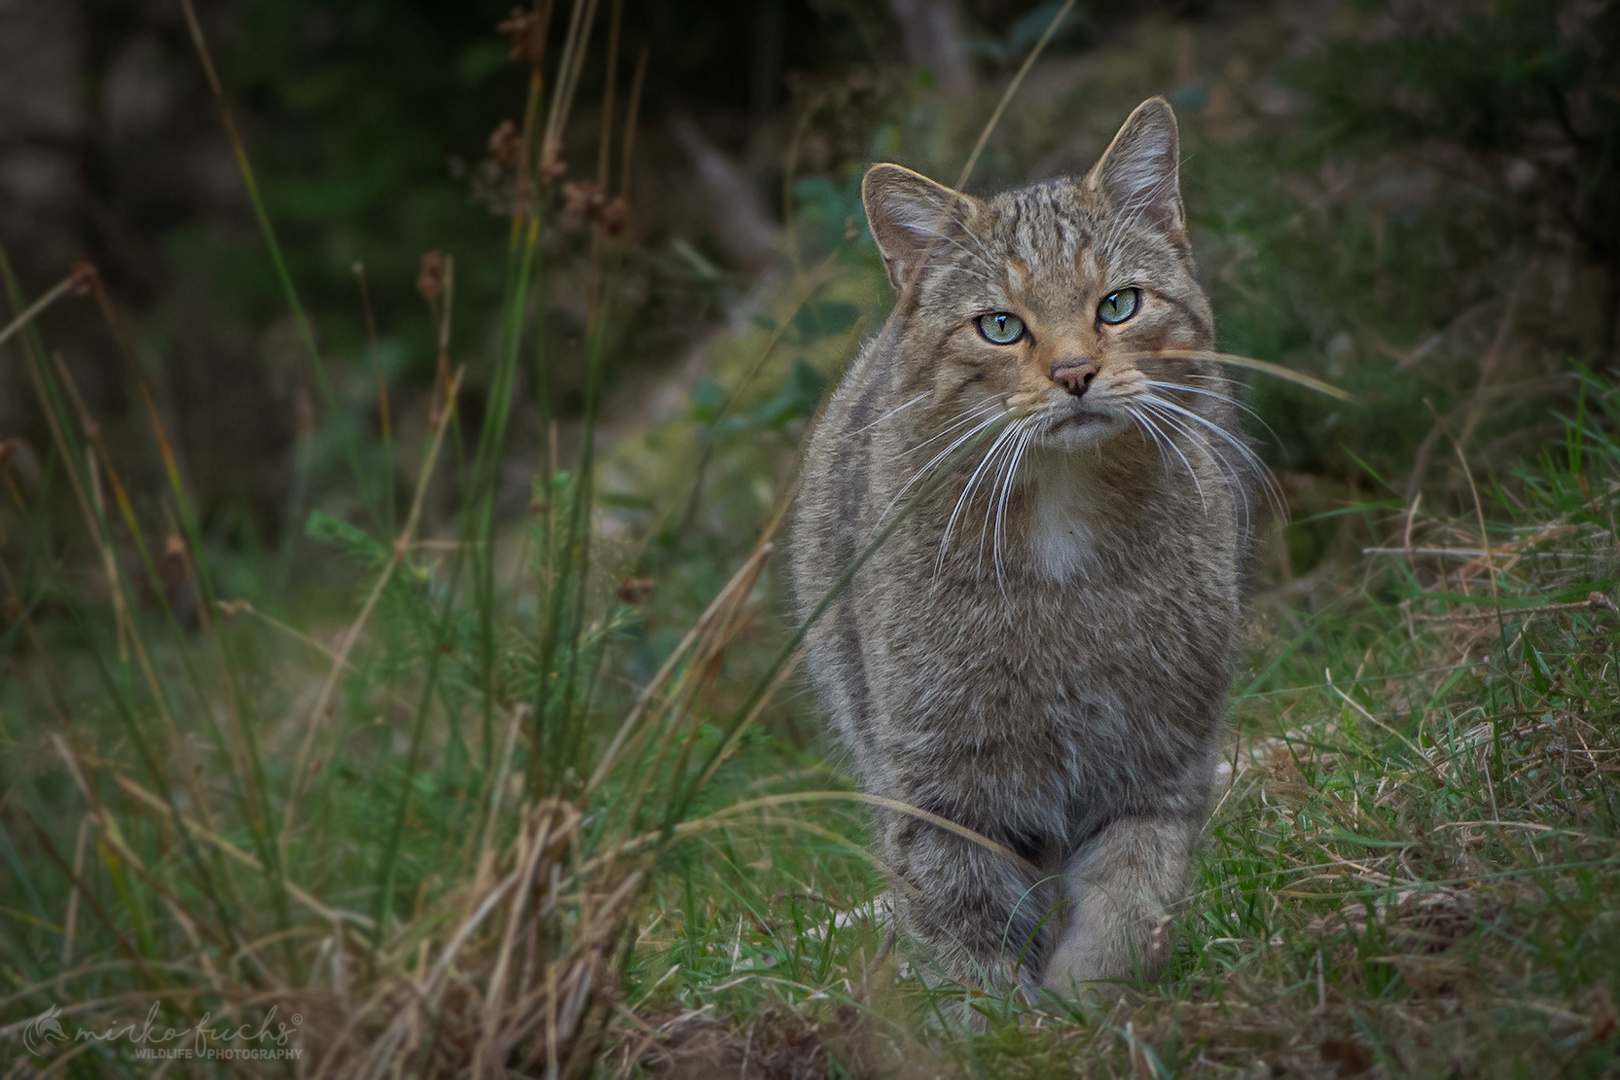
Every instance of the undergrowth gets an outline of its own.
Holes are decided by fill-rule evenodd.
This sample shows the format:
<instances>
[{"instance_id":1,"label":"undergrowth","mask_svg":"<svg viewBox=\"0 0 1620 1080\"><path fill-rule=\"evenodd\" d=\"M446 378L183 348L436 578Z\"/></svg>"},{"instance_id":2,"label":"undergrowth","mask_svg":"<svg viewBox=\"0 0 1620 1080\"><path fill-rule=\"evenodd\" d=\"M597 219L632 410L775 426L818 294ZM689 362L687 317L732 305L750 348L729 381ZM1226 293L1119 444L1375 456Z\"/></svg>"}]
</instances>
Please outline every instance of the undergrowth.
<instances>
[{"instance_id":1,"label":"undergrowth","mask_svg":"<svg viewBox=\"0 0 1620 1080\"><path fill-rule=\"evenodd\" d=\"M1620 392L1590 378L1564 438L1530 466L1481 490L1478 514L1454 520L1366 505L1369 531L1391 539L1370 551L1356 577L1289 604L1261 604L1236 702L1237 720L1194 889L1177 918L1174 961L1159 985L1120 985L1099 1010L978 998L987 1033L952 1036L946 1003L963 992L928 988L884 939L881 882L851 846L857 823L807 839L793 831L713 844L702 891L678 874L668 878L655 922L645 928L628 994L662 1025L640 1050L649 1066L744 1068L752 1045L764 1056L757 1075L824 1075L829 1062L853 1062L877 1075L1110 1076L1359 1075L1377 1067L1394 1076L1599 1076L1620 1073L1614 1034L1620 935L1612 901L1620 884L1615 788L1620 753L1614 512L1620 495Z\"/></svg>"}]
</instances>

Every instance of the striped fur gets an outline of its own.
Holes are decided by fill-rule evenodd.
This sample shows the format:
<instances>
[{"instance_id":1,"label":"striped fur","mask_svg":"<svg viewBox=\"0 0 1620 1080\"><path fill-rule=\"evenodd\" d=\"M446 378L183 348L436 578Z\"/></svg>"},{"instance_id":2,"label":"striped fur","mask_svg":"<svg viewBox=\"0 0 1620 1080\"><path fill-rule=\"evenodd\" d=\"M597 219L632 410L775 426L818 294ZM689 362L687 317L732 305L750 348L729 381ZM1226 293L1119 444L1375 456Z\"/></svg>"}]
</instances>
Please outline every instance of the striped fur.
<instances>
[{"instance_id":1,"label":"striped fur","mask_svg":"<svg viewBox=\"0 0 1620 1080\"><path fill-rule=\"evenodd\" d=\"M1207 803L1239 626L1240 572L1248 543L1252 453L1239 435L1230 385L1213 366L1154 354L1214 348L1213 314L1195 279L1178 188L1176 125L1169 106L1157 98L1140 106L1087 177L1049 181L977 201L895 166L874 166L864 185L869 221L900 295L888 323L862 349L812 433L791 541L791 571L799 611L807 616L855 558L916 492L925 494L811 630L807 661L818 692L868 791L945 816L1019 853L1036 871L913 817L882 811L873 817L878 852L892 872L901 921L955 976L980 982L1069 991L1086 981L1153 972L1165 954L1162 917L1180 897ZM974 329L976 316L1002 310L1020 315L1031 335L1014 346L993 346ZM1139 313L1116 327L1098 321L1098 301L1126 285L1142 290ZM1098 371L1082 398L1054 380L1054 366L1090 361ZM967 434L965 461L940 453Z\"/></svg>"}]
</instances>

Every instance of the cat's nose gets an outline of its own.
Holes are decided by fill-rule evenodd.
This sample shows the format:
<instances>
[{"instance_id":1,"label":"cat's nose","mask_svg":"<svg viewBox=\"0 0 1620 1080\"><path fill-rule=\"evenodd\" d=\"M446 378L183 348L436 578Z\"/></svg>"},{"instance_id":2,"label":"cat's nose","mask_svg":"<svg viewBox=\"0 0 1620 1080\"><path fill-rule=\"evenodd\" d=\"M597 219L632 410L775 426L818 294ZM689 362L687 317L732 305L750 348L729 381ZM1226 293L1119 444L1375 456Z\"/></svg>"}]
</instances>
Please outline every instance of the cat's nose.
<instances>
[{"instance_id":1,"label":"cat's nose","mask_svg":"<svg viewBox=\"0 0 1620 1080\"><path fill-rule=\"evenodd\" d=\"M1070 395L1078 397L1084 395L1097 373L1098 368L1095 362L1088 360L1060 360L1053 367L1050 373L1051 380L1065 389Z\"/></svg>"}]
</instances>

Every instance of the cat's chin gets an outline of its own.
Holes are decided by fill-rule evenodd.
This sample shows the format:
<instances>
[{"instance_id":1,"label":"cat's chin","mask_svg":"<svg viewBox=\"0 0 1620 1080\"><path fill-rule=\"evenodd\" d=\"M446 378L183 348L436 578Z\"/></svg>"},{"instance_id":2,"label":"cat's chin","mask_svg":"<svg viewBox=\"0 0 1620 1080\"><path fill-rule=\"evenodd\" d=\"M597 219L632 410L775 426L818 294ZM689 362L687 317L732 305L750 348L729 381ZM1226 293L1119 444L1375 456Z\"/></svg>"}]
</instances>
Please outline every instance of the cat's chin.
<instances>
[{"instance_id":1,"label":"cat's chin","mask_svg":"<svg viewBox=\"0 0 1620 1080\"><path fill-rule=\"evenodd\" d=\"M1107 442L1124 433L1132 424L1127 416L1109 412L1083 410L1059 417L1050 422L1040 438L1043 444L1056 449L1075 450L1093 447Z\"/></svg>"}]
</instances>

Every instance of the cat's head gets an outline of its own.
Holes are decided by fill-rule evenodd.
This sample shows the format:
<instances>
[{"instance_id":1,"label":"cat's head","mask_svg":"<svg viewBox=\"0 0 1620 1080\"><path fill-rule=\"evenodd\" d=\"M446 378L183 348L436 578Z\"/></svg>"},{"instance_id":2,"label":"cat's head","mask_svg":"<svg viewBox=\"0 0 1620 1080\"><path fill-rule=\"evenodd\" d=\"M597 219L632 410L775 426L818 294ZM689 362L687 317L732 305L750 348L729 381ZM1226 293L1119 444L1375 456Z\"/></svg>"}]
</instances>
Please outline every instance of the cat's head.
<instances>
[{"instance_id":1,"label":"cat's head","mask_svg":"<svg viewBox=\"0 0 1620 1080\"><path fill-rule=\"evenodd\" d=\"M1087 176L1042 182L980 201L895 165L876 165L867 172L862 192L871 228L899 297L905 383L931 393L930 413L942 416L998 401L1037 428L1046 445L1094 444L1135 426L1157 392L1152 383L1192 371L1188 360L1163 355L1213 348L1213 320L1207 300L1195 280L1179 186L1179 139L1173 111L1161 97L1138 106Z\"/></svg>"}]
</instances>

